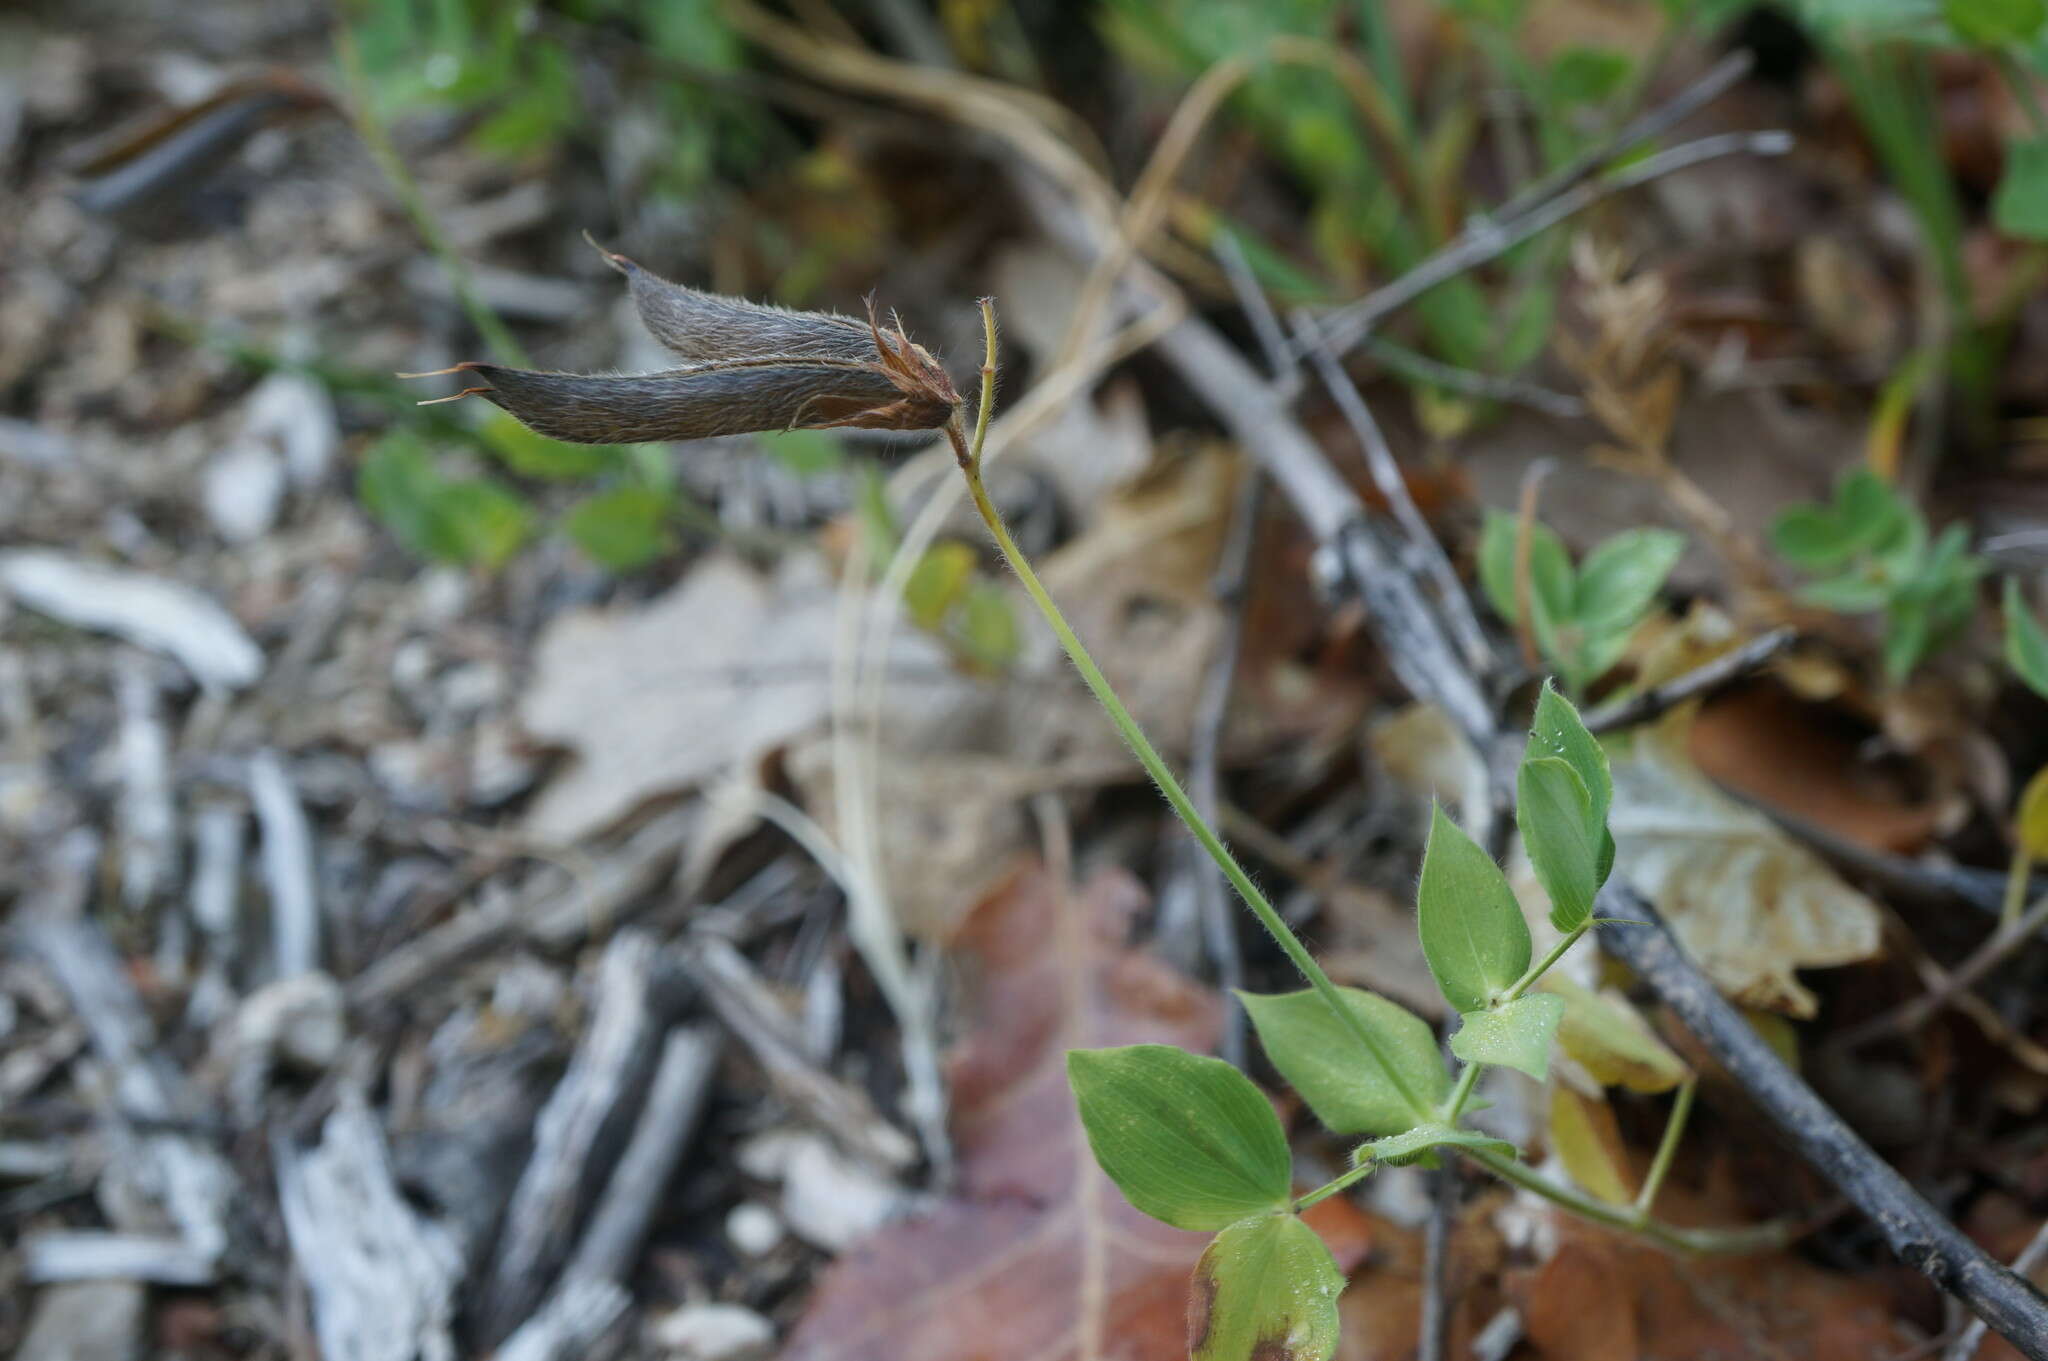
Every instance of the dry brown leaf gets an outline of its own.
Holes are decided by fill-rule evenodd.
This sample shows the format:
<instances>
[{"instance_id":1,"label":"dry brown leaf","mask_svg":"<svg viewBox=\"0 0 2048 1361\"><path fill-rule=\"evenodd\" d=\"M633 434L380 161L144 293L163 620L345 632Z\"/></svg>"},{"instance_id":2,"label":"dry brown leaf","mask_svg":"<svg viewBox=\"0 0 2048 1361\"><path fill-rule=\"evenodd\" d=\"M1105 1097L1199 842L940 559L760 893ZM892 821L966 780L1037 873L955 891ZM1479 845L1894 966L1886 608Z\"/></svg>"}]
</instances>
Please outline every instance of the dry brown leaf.
<instances>
[{"instance_id":1,"label":"dry brown leaf","mask_svg":"<svg viewBox=\"0 0 2048 1361\"><path fill-rule=\"evenodd\" d=\"M729 555L715 555L698 564L679 586L637 609L572 611L550 623L537 648L532 685L520 703L521 722L540 741L572 749L579 759L546 786L528 817L527 832L545 840L570 841L601 829L651 797L678 792L804 732L822 720L829 708L835 591L814 560L793 558L774 579L765 578ZM944 685L950 679L943 651L925 636L902 629L892 639L891 662ZM927 684L904 689L926 706L933 700Z\"/></svg>"},{"instance_id":2,"label":"dry brown leaf","mask_svg":"<svg viewBox=\"0 0 2048 1361\"><path fill-rule=\"evenodd\" d=\"M1122 872L1106 871L1066 894L1043 868L1019 873L977 908L955 943L969 973L967 1034L948 1066L961 1171L959 1195L921 1219L889 1227L839 1260L822 1277L783 1355L786 1361L1052 1361L1085 1355L1103 1361L1177 1361L1186 1354L1184 1324L1188 1277L1208 1237L1169 1228L1133 1210L1092 1163L1064 1077L1067 1048L1150 1042L1206 1050L1219 1032L1217 998L1155 958L1124 946L1131 919L1146 904L1142 889ZM1340 1198L1331 1198L1308 1216L1346 1268L1360 1261L1371 1239L1370 1221Z\"/></svg>"},{"instance_id":3,"label":"dry brown leaf","mask_svg":"<svg viewBox=\"0 0 2048 1361\"><path fill-rule=\"evenodd\" d=\"M1609 824L1617 845L1616 873L1659 908L1687 949L1722 990L1744 1004L1804 1018L1814 1014L1816 1000L1795 978L1796 969L1858 962L1877 955L1882 941L1877 907L1762 815L1722 794L1685 756L1685 731L1690 715L1682 710L1613 753L1614 796Z\"/></svg>"}]
</instances>

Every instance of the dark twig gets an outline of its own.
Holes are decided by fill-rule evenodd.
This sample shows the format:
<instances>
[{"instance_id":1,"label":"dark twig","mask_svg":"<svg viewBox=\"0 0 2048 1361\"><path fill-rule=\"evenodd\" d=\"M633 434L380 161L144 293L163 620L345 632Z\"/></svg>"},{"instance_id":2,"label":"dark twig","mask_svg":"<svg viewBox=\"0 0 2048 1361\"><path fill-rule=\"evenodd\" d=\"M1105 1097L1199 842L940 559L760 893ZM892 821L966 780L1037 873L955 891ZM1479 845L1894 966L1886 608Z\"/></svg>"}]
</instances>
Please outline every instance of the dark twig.
<instances>
[{"instance_id":1,"label":"dark twig","mask_svg":"<svg viewBox=\"0 0 2048 1361\"><path fill-rule=\"evenodd\" d=\"M1458 1205L1457 1163L1447 1159L1444 1165L1429 1173L1431 1193L1430 1213L1425 1225L1424 1256L1416 1361L1443 1361L1447 1350L1449 1323L1449 1249L1452 1222Z\"/></svg>"},{"instance_id":2,"label":"dark twig","mask_svg":"<svg viewBox=\"0 0 2048 1361\"><path fill-rule=\"evenodd\" d=\"M1276 379L1292 369L1295 364L1288 351L1287 338L1279 319L1252 271L1236 236L1227 232L1218 235L1212 252L1223 269L1240 306L1252 326L1271 374Z\"/></svg>"},{"instance_id":3,"label":"dark twig","mask_svg":"<svg viewBox=\"0 0 2048 1361\"><path fill-rule=\"evenodd\" d=\"M1970 1322L1944 1353L1944 1361L1971 1361L1984 1339L1989 1326L1980 1318ZM2048 1258L2048 1222L2044 1222L2013 1262L2011 1268L2014 1273L2027 1277Z\"/></svg>"},{"instance_id":4,"label":"dark twig","mask_svg":"<svg viewBox=\"0 0 2048 1361\"><path fill-rule=\"evenodd\" d=\"M1391 448L1358 389L1328 346L1323 344L1306 312L1296 312L1292 318L1295 341L1300 344L1359 442L1372 477L1408 540L1410 570L1434 582L1440 611L1465 654L1467 667L1479 674L1488 674L1498 665L1458 574L1412 497Z\"/></svg>"},{"instance_id":5,"label":"dark twig","mask_svg":"<svg viewBox=\"0 0 2048 1361\"><path fill-rule=\"evenodd\" d=\"M1899 1173L1875 1154L1779 1057L1685 954L1647 901L1612 881L1601 893L1600 910L1609 917L1648 925L1609 923L1599 928L1602 948L1629 965L1789 1138L1801 1155L1873 1221L1897 1256L1955 1296L2033 1361L2048 1361L2048 1296L1991 1258L1921 1197Z\"/></svg>"},{"instance_id":6,"label":"dark twig","mask_svg":"<svg viewBox=\"0 0 2048 1361\"><path fill-rule=\"evenodd\" d=\"M1768 804L1750 801L1752 806L1844 873L1883 889L1888 895L1927 901L1961 901L1997 917L2002 911L2007 879L2004 874L1975 867L1917 861L1871 849L1829 829ZM2048 876L2037 876L2030 885L2032 895L2048 894Z\"/></svg>"},{"instance_id":7,"label":"dark twig","mask_svg":"<svg viewBox=\"0 0 2048 1361\"><path fill-rule=\"evenodd\" d=\"M1759 636L1687 672L1641 692L1589 710L1583 718L1588 730L1597 734L1630 727L1656 719L1686 700L1717 690L1771 660L1796 639L1796 630L1782 627Z\"/></svg>"},{"instance_id":8,"label":"dark twig","mask_svg":"<svg viewBox=\"0 0 2048 1361\"><path fill-rule=\"evenodd\" d=\"M1829 1049L1851 1050L1893 1034L1911 1033L1974 987L1979 980L2008 959L2048 924L2048 897L2043 897L2021 918L1997 929L1955 969L1939 975L1939 982L1927 992L1843 1032L1829 1042Z\"/></svg>"}]
</instances>

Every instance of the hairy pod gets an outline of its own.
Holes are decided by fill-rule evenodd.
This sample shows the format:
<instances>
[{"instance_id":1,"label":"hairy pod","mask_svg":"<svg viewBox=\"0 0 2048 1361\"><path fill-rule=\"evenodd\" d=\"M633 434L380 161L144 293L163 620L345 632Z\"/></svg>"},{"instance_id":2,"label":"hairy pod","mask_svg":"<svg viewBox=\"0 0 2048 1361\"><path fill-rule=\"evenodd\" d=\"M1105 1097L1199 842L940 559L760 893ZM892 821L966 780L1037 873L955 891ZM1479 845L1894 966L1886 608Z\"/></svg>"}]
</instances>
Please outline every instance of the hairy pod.
<instances>
[{"instance_id":1,"label":"hairy pod","mask_svg":"<svg viewBox=\"0 0 2048 1361\"><path fill-rule=\"evenodd\" d=\"M622 256L605 251L606 259L626 277L642 319L662 343L691 362L676 370L640 375L585 375L532 371L470 361L447 371L477 374L486 383L454 395L484 397L540 433L563 441L594 444L678 440L798 428L934 429L946 423L962 400L942 366L896 324L883 328L871 304L866 322L827 313L799 312L706 293L665 281Z\"/></svg>"}]
</instances>

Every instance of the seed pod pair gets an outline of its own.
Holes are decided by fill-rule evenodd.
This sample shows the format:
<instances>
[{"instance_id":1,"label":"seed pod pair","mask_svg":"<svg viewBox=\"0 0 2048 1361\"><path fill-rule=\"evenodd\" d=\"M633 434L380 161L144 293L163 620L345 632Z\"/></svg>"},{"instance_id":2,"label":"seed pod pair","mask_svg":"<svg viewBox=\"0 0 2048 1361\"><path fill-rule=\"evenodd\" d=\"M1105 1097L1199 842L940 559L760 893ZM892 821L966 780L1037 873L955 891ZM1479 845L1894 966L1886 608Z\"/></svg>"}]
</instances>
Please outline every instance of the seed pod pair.
<instances>
[{"instance_id":1,"label":"seed pod pair","mask_svg":"<svg viewBox=\"0 0 2048 1361\"><path fill-rule=\"evenodd\" d=\"M473 361L442 372L474 373L488 382L439 401L477 394L502 408L539 433L569 443L598 444L681 440L773 430L849 427L921 431L945 425L962 400L942 366L896 324L883 329L870 302L867 322L827 313L793 311L705 293L663 280L620 254L603 251L608 262L626 276L642 320L663 344L689 361L679 369L640 375L583 375L524 370Z\"/></svg>"}]
</instances>

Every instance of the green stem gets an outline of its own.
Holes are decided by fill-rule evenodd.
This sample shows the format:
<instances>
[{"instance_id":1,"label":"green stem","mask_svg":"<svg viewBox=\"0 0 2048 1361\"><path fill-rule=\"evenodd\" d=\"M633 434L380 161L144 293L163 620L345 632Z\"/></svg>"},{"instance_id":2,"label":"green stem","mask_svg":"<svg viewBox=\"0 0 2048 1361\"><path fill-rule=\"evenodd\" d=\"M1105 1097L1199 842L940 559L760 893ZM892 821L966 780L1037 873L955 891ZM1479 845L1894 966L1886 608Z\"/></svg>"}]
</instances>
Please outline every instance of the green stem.
<instances>
[{"instance_id":1,"label":"green stem","mask_svg":"<svg viewBox=\"0 0 2048 1361\"><path fill-rule=\"evenodd\" d=\"M1679 1251L1694 1254L1732 1254L1756 1252L1783 1246L1792 1238L1792 1224L1782 1221L1731 1229L1687 1228L1658 1221L1631 1208L1619 1208L1552 1181L1516 1159L1482 1149L1460 1148L1458 1152L1508 1181L1530 1191L1591 1222Z\"/></svg>"},{"instance_id":2,"label":"green stem","mask_svg":"<svg viewBox=\"0 0 2048 1361\"><path fill-rule=\"evenodd\" d=\"M1635 1212L1646 1219L1651 1213L1657 1195L1673 1161L1691 1110L1697 1085L1697 1076L1687 1078L1678 1091L1660 1143L1634 1205Z\"/></svg>"},{"instance_id":3,"label":"green stem","mask_svg":"<svg viewBox=\"0 0 2048 1361\"><path fill-rule=\"evenodd\" d=\"M530 367L530 360L505 323L482 299L467 266L447 236L376 111L374 93L362 63L346 12L336 17L334 43L337 60L348 85L350 112L356 131L393 190L423 241L440 263L460 307L498 360L511 366Z\"/></svg>"},{"instance_id":4,"label":"green stem","mask_svg":"<svg viewBox=\"0 0 2048 1361\"><path fill-rule=\"evenodd\" d=\"M1554 965L1590 928L1593 923L1589 920L1567 933L1539 960L1532 965L1502 996L1499 1001L1503 1004L1517 1000Z\"/></svg>"},{"instance_id":5,"label":"green stem","mask_svg":"<svg viewBox=\"0 0 2048 1361\"><path fill-rule=\"evenodd\" d=\"M2000 932L2011 932L2020 921L2030 883L2033 859L2026 847L2021 846L2014 849L2007 877L2000 921Z\"/></svg>"},{"instance_id":6,"label":"green stem","mask_svg":"<svg viewBox=\"0 0 2048 1361\"><path fill-rule=\"evenodd\" d=\"M1199 811L1125 705L1035 573L987 492L981 471L981 455L992 411L996 369L996 329L991 299L981 300L986 342L978 415L971 441L958 411L945 428L976 507L1002 555L1055 634L1087 686L1175 812L1278 945L1338 1019L1363 1046L1419 1121L1433 1118L1430 1106L1413 1088L1392 1056L1369 1030Z\"/></svg>"},{"instance_id":7,"label":"green stem","mask_svg":"<svg viewBox=\"0 0 2048 1361\"><path fill-rule=\"evenodd\" d=\"M1323 1200L1346 1189L1375 1171L1378 1165L1373 1159L1366 1158L1348 1171L1298 1198L1294 1203L1294 1210L1298 1213Z\"/></svg>"},{"instance_id":8,"label":"green stem","mask_svg":"<svg viewBox=\"0 0 2048 1361\"><path fill-rule=\"evenodd\" d=\"M1455 1087L1444 1105L1441 1118L1443 1122L1455 1128L1462 1112L1473 1092L1482 1065L1475 1063L1466 1063L1460 1072Z\"/></svg>"}]
</instances>

